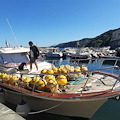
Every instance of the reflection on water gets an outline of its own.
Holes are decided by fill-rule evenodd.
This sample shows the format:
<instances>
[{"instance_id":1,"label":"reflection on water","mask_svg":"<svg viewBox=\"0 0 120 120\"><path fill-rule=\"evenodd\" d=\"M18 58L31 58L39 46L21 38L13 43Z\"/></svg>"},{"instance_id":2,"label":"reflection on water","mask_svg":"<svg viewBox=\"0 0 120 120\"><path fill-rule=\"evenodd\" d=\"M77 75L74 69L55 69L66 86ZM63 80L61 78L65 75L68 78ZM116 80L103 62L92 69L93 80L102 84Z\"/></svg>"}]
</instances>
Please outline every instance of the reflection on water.
<instances>
[{"instance_id":1,"label":"reflection on water","mask_svg":"<svg viewBox=\"0 0 120 120\"><path fill-rule=\"evenodd\" d=\"M88 120L88 118L82 118L78 117L80 118L76 117L70 117L64 116L56 115L45 113L39 113L41 114L32 115L28 115L26 118L26 120L40 120L38 119L43 120Z\"/></svg>"},{"instance_id":2,"label":"reflection on water","mask_svg":"<svg viewBox=\"0 0 120 120\"><path fill-rule=\"evenodd\" d=\"M115 100L111 99L109 99L95 114L90 120L120 120L120 101Z\"/></svg>"}]
</instances>

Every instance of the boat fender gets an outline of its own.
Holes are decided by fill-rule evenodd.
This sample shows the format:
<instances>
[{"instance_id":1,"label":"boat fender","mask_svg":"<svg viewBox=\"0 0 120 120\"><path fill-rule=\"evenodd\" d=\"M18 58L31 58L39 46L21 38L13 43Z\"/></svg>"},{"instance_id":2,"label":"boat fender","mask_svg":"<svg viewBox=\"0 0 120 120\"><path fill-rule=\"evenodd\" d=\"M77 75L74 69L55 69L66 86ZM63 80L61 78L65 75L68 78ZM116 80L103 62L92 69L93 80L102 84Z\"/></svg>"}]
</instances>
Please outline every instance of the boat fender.
<instances>
[{"instance_id":1,"label":"boat fender","mask_svg":"<svg viewBox=\"0 0 120 120\"><path fill-rule=\"evenodd\" d=\"M24 66L27 64L24 62L20 64L18 68L18 70L24 70Z\"/></svg>"},{"instance_id":2,"label":"boat fender","mask_svg":"<svg viewBox=\"0 0 120 120\"><path fill-rule=\"evenodd\" d=\"M19 103L21 104L18 104L16 108L16 112L23 117L27 117L31 109L29 105L23 100Z\"/></svg>"},{"instance_id":3,"label":"boat fender","mask_svg":"<svg viewBox=\"0 0 120 120\"><path fill-rule=\"evenodd\" d=\"M116 100L120 100L120 96L116 96L115 98Z\"/></svg>"}]
</instances>

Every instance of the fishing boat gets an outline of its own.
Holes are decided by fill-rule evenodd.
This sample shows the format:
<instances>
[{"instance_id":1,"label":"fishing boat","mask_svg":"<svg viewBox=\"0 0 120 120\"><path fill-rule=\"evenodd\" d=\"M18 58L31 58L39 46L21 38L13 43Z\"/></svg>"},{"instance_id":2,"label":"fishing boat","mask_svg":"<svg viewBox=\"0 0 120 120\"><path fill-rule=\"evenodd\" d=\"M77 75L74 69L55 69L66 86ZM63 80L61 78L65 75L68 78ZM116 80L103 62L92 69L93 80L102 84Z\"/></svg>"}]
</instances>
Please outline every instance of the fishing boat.
<instances>
[{"instance_id":1,"label":"fishing boat","mask_svg":"<svg viewBox=\"0 0 120 120\"><path fill-rule=\"evenodd\" d=\"M103 68L102 66L106 60L104 59L89 59L91 60L78 59L78 61L71 61L63 62L67 64L64 64L63 66L62 62L54 61L51 63L55 65L50 69L43 68L39 73L35 74L22 73L22 74L17 72L15 73L10 74L8 73L6 74L2 72L0 74L0 86L5 92L5 100L16 105L17 105L23 100L29 105L32 111L36 111L37 113L44 112L60 115L75 117L78 117L91 118L95 113L108 99L113 98L114 98L120 95L120 76L116 74L114 74L114 70L118 68L117 64L118 60L114 60L114 64ZM101 61L97 66L95 63L96 69L90 69L89 67L91 62L93 62L94 60L96 62ZM17 77L17 80L12 76L20 74L20 77ZM87 65L86 61L88 61ZM27 113L30 114L31 112Z\"/></svg>"}]
</instances>

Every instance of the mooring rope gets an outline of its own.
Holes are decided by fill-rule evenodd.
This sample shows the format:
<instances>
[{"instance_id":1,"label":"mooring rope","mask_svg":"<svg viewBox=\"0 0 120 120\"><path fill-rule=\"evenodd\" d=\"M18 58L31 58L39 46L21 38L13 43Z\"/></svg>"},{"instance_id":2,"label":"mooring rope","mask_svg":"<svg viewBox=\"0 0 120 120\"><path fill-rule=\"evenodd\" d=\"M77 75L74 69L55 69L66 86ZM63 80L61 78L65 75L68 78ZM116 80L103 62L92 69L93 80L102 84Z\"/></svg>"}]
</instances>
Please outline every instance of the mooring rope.
<instances>
[{"instance_id":1,"label":"mooring rope","mask_svg":"<svg viewBox=\"0 0 120 120\"><path fill-rule=\"evenodd\" d=\"M56 105L46 109L34 112L30 112L27 114L35 114L44 112L50 110L59 106L63 103L65 102L63 100L62 102Z\"/></svg>"},{"instance_id":2,"label":"mooring rope","mask_svg":"<svg viewBox=\"0 0 120 120\"><path fill-rule=\"evenodd\" d=\"M31 112L27 113L30 114L31 114L31 115L40 113L45 112L49 110L53 109L59 106L63 103L65 102L63 100L62 102L49 108L44 109L39 111ZM22 112L16 112L17 114L21 114L21 115L26 113Z\"/></svg>"}]
</instances>

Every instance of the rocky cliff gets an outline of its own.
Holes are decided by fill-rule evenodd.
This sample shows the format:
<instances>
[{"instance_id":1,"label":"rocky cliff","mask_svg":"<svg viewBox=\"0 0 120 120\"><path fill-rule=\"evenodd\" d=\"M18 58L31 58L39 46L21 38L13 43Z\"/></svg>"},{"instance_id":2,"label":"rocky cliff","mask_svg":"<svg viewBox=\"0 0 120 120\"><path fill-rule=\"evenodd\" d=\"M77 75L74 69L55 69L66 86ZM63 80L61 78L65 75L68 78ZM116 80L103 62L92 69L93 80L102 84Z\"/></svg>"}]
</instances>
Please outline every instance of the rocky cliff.
<instances>
[{"instance_id":1,"label":"rocky cliff","mask_svg":"<svg viewBox=\"0 0 120 120\"><path fill-rule=\"evenodd\" d=\"M80 40L72 41L66 43L62 43L55 46L53 47L58 47L62 48L69 47L99 47L110 46L111 44L110 43L112 36L113 32L118 31L116 30L120 30L120 28L117 29L111 30L110 30L100 35L95 37L96 38L85 38Z\"/></svg>"}]
</instances>

